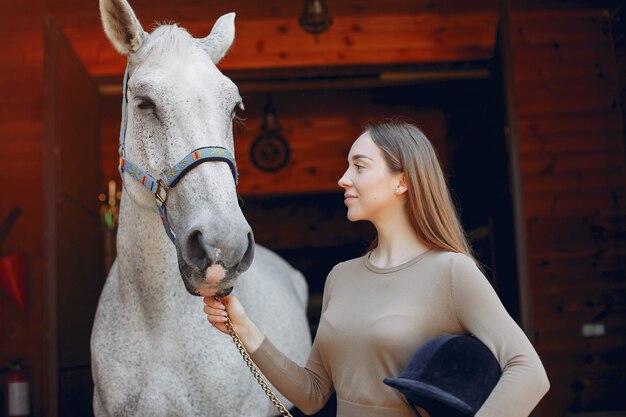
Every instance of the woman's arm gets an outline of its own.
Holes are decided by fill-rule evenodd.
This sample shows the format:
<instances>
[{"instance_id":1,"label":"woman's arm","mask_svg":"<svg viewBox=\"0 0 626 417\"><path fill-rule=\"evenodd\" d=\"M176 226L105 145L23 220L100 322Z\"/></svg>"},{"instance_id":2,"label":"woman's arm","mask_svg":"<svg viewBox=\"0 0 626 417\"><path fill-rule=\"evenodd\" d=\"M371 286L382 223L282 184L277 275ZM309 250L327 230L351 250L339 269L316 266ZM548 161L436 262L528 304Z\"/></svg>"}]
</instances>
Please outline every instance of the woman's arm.
<instances>
[{"instance_id":1,"label":"woman's arm","mask_svg":"<svg viewBox=\"0 0 626 417\"><path fill-rule=\"evenodd\" d=\"M451 301L457 317L462 327L482 341L492 352L498 361L502 370L502 376L489 397L477 413L475 417L527 417L549 389L549 382L543 366L534 348L524 333L507 312L494 290L471 258L464 255L456 255L452 263L451 278Z\"/></svg>"}]
</instances>

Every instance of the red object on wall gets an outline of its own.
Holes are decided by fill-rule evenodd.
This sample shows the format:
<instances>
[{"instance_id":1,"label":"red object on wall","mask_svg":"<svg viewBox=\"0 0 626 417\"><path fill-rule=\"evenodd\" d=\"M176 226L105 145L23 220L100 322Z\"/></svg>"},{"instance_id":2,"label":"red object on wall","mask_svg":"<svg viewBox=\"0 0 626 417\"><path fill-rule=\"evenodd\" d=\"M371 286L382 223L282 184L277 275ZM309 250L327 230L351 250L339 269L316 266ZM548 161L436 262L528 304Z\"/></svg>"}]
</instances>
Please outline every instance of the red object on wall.
<instances>
[{"instance_id":1,"label":"red object on wall","mask_svg":"<svg viewBox=\"0 0 626 417\"><path fill-rule=\"evenodd\" d=\"M22 312L26 310L26 303L25 280L25 258L23 255L14 254L0 257L0 288L4 289L5 292L10 295Z\"/></svg>"}]
</instances>

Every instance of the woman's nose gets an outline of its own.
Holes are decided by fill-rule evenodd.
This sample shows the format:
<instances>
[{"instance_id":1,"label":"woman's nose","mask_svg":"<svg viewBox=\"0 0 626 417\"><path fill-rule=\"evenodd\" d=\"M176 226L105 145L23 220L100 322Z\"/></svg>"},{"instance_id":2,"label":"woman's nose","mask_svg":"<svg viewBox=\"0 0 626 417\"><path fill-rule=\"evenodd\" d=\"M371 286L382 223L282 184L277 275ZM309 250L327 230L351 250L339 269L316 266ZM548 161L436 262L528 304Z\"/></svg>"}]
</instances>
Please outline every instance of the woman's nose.
<instances>
[{"instance_id":1,"label":"woman's nose","mask_svg":"<svg viewBox=\"0 0 626 417\"><path fill-rule=\"evenodd\" d=\"M342 188L346 188L350 186L350 182L347 175L348 171L346 171L338 181L338 185Z\"/></svg>"}]
</instances>

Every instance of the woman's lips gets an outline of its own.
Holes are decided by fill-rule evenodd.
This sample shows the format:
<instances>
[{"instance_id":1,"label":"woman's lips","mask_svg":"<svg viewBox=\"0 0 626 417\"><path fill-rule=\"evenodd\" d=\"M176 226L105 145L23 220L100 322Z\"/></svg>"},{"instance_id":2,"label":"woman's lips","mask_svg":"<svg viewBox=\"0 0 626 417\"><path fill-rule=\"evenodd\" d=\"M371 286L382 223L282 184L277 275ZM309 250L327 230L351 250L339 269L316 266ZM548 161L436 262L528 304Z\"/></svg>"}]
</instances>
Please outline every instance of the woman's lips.
<instances>
[{"instance_id":1,"label":"woman's lips","mask_svg":"<svg viewBox=\"0 0 626 417\"><path fill-rule=\"evenodd\" d=\"M356 196L347 194L345 194L344 197L344 203L346 203L351 200L356 198Z\"/></svg>"}]
</instances>

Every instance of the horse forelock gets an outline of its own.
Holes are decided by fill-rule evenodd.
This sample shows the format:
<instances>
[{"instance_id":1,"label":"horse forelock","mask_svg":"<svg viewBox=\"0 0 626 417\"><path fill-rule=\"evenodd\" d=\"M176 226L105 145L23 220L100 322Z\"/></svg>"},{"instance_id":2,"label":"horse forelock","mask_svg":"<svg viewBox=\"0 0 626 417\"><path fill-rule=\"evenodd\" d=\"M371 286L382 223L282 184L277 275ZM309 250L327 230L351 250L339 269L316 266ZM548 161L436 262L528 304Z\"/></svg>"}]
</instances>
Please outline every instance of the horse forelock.
<instances>
[{"instance_id":1,"label":"horse forelock","mask_svg":"<svg viewBox=\"0 0 626 417\"><path fill-rule=\"evenodd\" d=\"M196 41L187 30L175 24L163 24L156 27L150 34L134 55L134 59L139 62L143 61L149 57L159 59L167 57L170 59L179 59L184 57L194 50L197 44Z\"/></svg>"}]
</instances>

